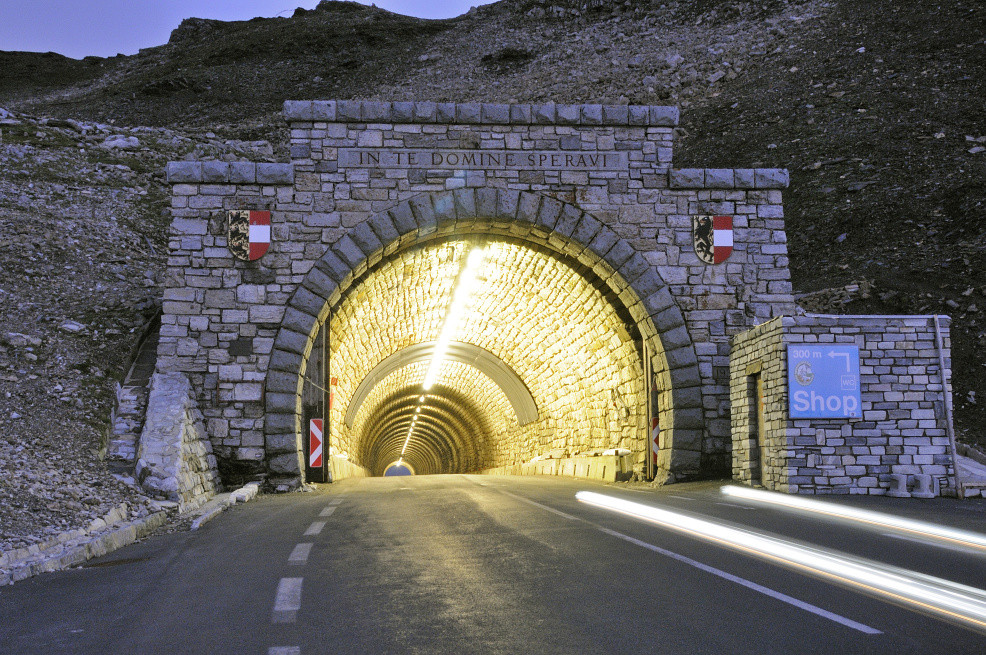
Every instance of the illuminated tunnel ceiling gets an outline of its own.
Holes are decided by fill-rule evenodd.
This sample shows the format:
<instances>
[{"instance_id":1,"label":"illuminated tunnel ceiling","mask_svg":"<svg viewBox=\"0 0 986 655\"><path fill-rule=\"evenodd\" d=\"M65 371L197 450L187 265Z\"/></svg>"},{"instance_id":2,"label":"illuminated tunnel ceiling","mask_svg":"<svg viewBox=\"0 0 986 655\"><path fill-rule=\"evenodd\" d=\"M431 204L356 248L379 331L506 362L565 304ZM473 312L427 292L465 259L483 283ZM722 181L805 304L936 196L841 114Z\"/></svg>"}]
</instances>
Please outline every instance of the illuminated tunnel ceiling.
<instances>
[{"instance_id":1,"label":"illuminated tunnel ceiling","mask_svg":"<svg viewBox=\"0 0 986 655\"><path fill-rule=\"evenodd\" d=\"M640 450L645 442L642 375L639 355L621 316L596 287L560 259L517 242L465 240L427 244L394 254L354 283L331 318L331 375L338 380L330 423L334 448L377 476L402 457L417 474L470 472L522 462L553 448L567 448L572 453L597 448L624 447ZM485 246L485 256L473 291L452 338L464 351L488 353L487 371L464 362L468 357L444 362L435 385L424 394L422 386L431 358L407 357L405 365L399 353L421 352L421 344L439 339L455 286L470 250ZM408 441L409 425L418 416Z\"/></svg>"}]
</instances>

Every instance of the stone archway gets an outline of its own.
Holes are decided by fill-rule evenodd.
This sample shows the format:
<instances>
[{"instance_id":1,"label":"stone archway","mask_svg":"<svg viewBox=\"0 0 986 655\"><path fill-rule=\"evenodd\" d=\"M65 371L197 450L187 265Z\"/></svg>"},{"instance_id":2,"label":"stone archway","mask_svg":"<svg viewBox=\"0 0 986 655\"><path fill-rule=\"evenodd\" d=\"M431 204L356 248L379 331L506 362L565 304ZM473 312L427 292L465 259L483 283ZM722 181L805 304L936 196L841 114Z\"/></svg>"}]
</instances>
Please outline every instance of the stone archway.
<instances>
[{"instance_id":1,"label":"stone archway","mask_svg":"<svg viewBox=\"0 0 986 655\"><path fill-rule=\"evenodd\" d=\"M523 241L565 260L597 281L610 301L619 306L636 325L641 340L648 344L652 369L663 392L658 408L663 436L660 466L669 474L686 474L698 470L702 447L703 417L697 357L683 317L661 275L642 255L606 225L577 207L540 194L491 188L466 189L416 196L366 220L334 244L315 264L289 302L271 354L265 390L265 442L272 475L297 477L301 470L300 403L305 364L317 334L332 308L360 278L385 258L409 247L455 237L478 235Z\"/></svg>"}]
</instances>

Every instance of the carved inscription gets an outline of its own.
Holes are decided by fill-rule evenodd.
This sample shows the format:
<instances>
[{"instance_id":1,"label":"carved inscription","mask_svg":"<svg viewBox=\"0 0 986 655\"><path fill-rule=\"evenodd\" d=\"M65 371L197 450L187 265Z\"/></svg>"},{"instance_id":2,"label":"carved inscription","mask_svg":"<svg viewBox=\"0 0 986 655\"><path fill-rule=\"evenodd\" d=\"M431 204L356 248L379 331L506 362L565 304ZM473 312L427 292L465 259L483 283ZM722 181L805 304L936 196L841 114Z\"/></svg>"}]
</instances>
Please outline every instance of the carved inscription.
<instances>
[{"instance_id":1,"label":"carved inscription","mask_svg":"<svg viewBox=\"0 0 986 655\"><path fill-rule=\"evenodd\" d=\"M339 166L343 168L382 168L397 169L412 168L458 170L494 169L507 170L569 170L592 171L625 170L629 167L626 153L610 151L497 151L446 149L407 149L393 150L373 148L345 148L339 150Z\"/></svg>"}]
</instances>

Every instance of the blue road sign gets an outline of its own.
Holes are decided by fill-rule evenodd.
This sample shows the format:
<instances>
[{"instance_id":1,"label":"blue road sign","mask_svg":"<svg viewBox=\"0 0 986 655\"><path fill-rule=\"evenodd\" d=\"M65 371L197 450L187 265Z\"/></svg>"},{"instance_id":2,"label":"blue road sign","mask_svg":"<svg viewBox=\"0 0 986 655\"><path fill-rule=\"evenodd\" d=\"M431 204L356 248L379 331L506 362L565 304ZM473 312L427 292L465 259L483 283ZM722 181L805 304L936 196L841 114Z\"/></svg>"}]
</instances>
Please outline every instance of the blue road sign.
<instances>
[{"instance_id":1,"label":"blue road sign","mask_svg":"<svg viewBox=\"0 0 986 655\"><path fill-rule=\"evenodd\" d=\"M861 414L858 347L854 345L787 345L788 367L789 418L858 418Z\"/></svg>"}]
</instances>

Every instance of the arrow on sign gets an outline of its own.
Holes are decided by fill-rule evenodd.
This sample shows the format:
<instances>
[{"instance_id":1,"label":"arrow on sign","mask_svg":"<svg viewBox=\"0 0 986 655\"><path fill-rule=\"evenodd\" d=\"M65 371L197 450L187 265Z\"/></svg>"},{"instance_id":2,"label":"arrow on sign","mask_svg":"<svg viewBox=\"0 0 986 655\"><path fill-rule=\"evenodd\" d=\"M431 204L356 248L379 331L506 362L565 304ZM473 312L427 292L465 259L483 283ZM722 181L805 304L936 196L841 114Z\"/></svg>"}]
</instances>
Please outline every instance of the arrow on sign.
<instances>
[{"instance_id":1,"label":"arrow on sign","mask_svg":"<svg viewBox=\"0 0 986 655\"><path fill-rule=\"evenodd\" d=\"M850 370L850 357L849 353L838 353L829 351L828 355L830 358L837 357L841 357L845 358L846 370L848 373Z\"/></svg>"}]
</instances>

